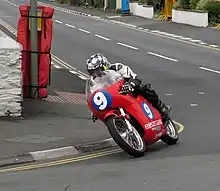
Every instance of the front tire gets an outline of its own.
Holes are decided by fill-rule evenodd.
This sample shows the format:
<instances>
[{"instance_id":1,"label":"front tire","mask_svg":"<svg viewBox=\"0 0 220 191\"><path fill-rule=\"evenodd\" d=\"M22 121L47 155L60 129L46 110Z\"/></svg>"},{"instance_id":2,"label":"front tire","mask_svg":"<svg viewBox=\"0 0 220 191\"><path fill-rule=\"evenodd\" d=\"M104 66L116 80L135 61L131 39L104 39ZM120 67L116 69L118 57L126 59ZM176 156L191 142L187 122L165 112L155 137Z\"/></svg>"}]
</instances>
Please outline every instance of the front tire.
<instances>
[{"instance_id":1,"label":"front tire","mask_svg":"<svg viewBox=\"0 0 220 191\"><path fill-rule=\"evenodd\" d=\"M179 134L175 124L174 123L171 119L165 123L165 127L167 128L167 134L163 135L161 138L161 140L165 143L169 145L173 145L177 143L179 139Z\"/></svg>"},{"instance_id":2,"label":"front tire","mask_svg":"<svg viewBox=\"0 0 220 191\"><path fill-rule=\"evenodd\" d=\"M128 136L132 136L133 138L135 137L138 142L139 146L139 148L133 148L136 147L128 143L129 141L130 140L126 141L124 136L127 136L127 134L126 135L128 128L126 122L122 119L118 117L112 116L111 116L107 118L105 122L109 132L114 140L122 150L123 150L128 154L134 157L140 157L144 156L146 149L146 144L141 136L136 129L132 126L133 130L132 131L134 135L130 135L128 132L129 135ZM120 133L118 129L125 131L127 131L121 134ZM127 138L130 139L129 137Z\"/></svg>"}]
</instances>

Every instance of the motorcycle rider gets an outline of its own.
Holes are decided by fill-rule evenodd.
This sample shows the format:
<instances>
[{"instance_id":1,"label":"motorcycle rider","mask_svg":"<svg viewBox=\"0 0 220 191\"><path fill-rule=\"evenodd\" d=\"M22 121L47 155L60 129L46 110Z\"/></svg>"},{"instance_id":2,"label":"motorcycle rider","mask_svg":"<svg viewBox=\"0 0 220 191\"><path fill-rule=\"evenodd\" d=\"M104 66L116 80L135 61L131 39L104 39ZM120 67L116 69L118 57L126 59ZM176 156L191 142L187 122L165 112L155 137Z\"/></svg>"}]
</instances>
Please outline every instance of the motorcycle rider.
<instances>
[{"instance_id":1,"label":"motorcycle rider","mask_svg":"<svg viewBox=\"0 0 220 191\"><path fill-rule=\"evenodd\" d=\"M137 74L134 73L129 66L127 66L121 63L117 63L111 64L107 59L107 58L100 53L98 53L91 56L87 60L86 65L88 73L91 78L95 78L98 72L98 71L113 70L120 74L124 79L127 82L122 86L121 93L125 93L132 92L137 95L141 95L146 99L151 102L154 107L159 111L162 116L163 120L164 121L168 120L170 116L170 107L165 105L159 98L157 94L154 89L152 89L150 84L144 84L143 85L142 80L138 79ZM92 118L94 122L98 119L94 114L92 114Z\"/></svg>"}]
</instances>

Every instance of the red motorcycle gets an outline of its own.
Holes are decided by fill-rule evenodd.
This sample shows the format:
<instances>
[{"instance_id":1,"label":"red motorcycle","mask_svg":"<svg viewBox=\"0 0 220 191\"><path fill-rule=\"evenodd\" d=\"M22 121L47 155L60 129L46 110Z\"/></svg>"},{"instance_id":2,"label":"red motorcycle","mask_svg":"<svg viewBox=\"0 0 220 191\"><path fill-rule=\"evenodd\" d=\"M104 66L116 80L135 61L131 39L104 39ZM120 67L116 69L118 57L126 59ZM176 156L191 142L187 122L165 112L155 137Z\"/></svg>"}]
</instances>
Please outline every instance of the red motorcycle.
<instances>
[{"instance_id":1,"label":"red motorcycle","mask_svg":"<svg viewBox=\"0 0 220 191\"><path fill-rule=\"evenodd\" d=\"M112 70L107 70L93 80L89 79L86 84L86 90L87 102L91 112L95 114L101 121L105 123L114 141L118 144L120 148L130 155L135 157L139 157L143 156L146 150L146 145L150 145L156 142L161 139L164 143L171 145L176 144L179 138L179 135L175 125L171 119L163 124L160 113L153 107L151 103L140 95L136 97L131 93L125 95L120 93L120 89L124 83L124 81L118 73Z\"/></svg>"}]
</instances>

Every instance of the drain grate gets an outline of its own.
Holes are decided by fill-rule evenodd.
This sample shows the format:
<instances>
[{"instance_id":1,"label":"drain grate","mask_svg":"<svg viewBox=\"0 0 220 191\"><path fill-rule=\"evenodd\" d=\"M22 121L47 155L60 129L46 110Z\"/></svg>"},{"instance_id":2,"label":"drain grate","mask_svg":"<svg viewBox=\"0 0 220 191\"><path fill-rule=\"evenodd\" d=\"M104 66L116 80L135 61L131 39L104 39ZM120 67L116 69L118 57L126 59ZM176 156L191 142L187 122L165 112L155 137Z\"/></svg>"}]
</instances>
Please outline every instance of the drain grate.
<instances>
[{"instance_id":1,"label":"drain grate","mask_svg":"<svg viewBox=\"0 0 220 191\"><path fill-rule=\"evenodd\" d=\"M68 92L55 92L57 95L58 96L50 95L45 99L46 101L55 102L69 103L74 104L87 104L86 102L86 98L85 94L74 93Z\"/></svg>"}]
</instances>

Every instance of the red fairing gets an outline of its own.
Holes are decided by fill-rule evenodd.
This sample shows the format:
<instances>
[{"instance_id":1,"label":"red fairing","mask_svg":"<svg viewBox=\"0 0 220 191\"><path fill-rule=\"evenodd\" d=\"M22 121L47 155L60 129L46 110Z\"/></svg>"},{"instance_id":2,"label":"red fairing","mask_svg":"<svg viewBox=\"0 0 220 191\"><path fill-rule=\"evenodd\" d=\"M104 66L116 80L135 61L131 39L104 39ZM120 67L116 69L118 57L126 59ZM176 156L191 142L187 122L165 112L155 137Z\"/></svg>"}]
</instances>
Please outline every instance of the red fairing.
<instances>
[{"instance_id":1,"label":"red fairing","mask_svg":"<svg viewBox=\"0 0 220 191\"><path fill-rule=\"evenodd\" d=\"M51 18L42 18L42 31L38 31L38 87L38 96L41 98L46 98L48 95L47 86L49 83L50 72L51 66L50 54L52 41L52 26L53 22L52 19L54 13L54 9L50 7L38 6L38 9L42 9L42 16L45 17L51 17ZM22 61L22 66L23 88L23 97L30 97L30 93L31 83L30 74L31 70L30 65L30 59L31 55L30 50L30 39L29 20L28 15L29 17L29 13L30 5L20 5L19 8L21 16L20 17L18 23L17 41L23 46Z\"/></svg>"},{"instance_id":2,"label":"red fairing","mask_svg":"<svg viewBox=\"0 0 220 191\"><path fill-rule=\"evenodd\" d=\"M104 122L106 118L107 117L111 115L115 115L119 116L119 111L115 108L122 108L131 116L135 118L135 119L143 129L145 133L144 134L144 139L147 144L152 144L156 142L161 136L162 135L166 133L166 130L162 122L160 113L151 105L151 103L146 100L141 96L139 96L136 98L129 94L125 95L118 93L118 90L121 85L122 84L114 84L107 88L101 89L100 89L92 93L88 102L88 105L90 109L95 115L99 117L100 120ZM94 105L94 99L95 95L98 95L95 93L100 93L101 91L103 96L105 96L105 101L109 102L108 107L107 107L103 110L99 111L99 109L96 109L102 104L98 105Z\"/></svg>"},{"instance_id":3,"label":"red fairing","mask_svg":"<svg viewBox=\"0 0 220 191\"><path fill-rule=\"evenodd\" d=\"M19 19L18 24L17 36L17 40L23 47L22 51L23 50L30 50L30 42L28 26L29 26L28 22L28 18L27 16L29 15L28 11L28 7L25 5L21 5L19 8L21 16ZM22 71L23 85L23 97L30 97L30 57L30 53L28 52L22 52L22 65L21 69Z\"/></svg>"},{"instance_id":4,"label":"red fairing","mask_svg":"<svg viewBox=\"0 0 220 191\"><path fill-rule=\"evenodd\" d=\"M40 35L39 43L39 47L41 52L45 52L50 53L51 51L52 37L53 33L52 35L53 24L52 17L54 13L54 9L50 7L37 6L43 10L43 16L46 17L50 17L52 18L43 19L41 37ZM39 87L47 87L48 84L49 86L49 81L51 65L50 54L40 54L39 57L40 57L39 62L39 83L38 81ZM39 88L39 97L43 98L48 96L48 93L47 88Z\"/></svg>"}]
</instances>

